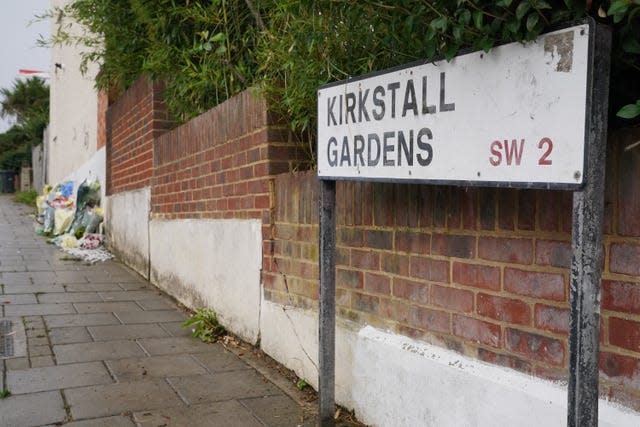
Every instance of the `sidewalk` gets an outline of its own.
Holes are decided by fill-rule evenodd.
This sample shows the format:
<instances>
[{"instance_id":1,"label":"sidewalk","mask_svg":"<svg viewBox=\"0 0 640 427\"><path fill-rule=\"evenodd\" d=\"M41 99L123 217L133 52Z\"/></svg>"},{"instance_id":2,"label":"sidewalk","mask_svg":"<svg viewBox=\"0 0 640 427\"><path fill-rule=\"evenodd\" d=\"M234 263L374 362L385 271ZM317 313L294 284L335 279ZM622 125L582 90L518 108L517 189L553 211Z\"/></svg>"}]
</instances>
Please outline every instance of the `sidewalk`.
<instances>
[{"instance_id":1,"label":"sidewalk","mask_svg":"<svg viewBox=\"0 0 640 427\"><path fill-rule=\"evenodd\" d=\"M126 427L265 426L314 426L316 420L282 389L296 388L273 370L258 367L272 382L244 361L251 359L226 350L221 344L205 344L191 337L180 325L188 316L170 299L116 260L88 266L64 259L64 254L34 233L30 208L16 204L7 196L0 196L0 329L0 391L6 389L12 394L0 400L0 427L62 425L73 427Z\"/></svg>"}]
</instances>

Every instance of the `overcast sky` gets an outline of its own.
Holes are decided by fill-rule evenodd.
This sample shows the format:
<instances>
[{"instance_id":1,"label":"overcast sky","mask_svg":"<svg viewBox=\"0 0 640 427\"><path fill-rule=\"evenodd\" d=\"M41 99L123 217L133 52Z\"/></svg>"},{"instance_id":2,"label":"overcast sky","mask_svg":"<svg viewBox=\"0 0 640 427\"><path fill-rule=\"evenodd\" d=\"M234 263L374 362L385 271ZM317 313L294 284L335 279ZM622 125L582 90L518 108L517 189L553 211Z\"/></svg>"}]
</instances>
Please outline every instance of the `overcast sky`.
<instances>
[{"instance_id":1,"label":"overcast sky","mask_svg":"<svg viewBox=\"0 0 640 427\"><path fill-rule=\"evenodd\" d=\"M0 9L0 88L11 88L14 80L18 75L18 70L22 68L35 69L46 71L50 71L50 56L49 49L35 46L40 33L48 39L50 31L49 22L34 22L30 24L36 14L40 14L50 7L50 0L4 0ZM11 125L4 119L0 119L0 132L4 132Z\"/></svg>"}]
</instances>

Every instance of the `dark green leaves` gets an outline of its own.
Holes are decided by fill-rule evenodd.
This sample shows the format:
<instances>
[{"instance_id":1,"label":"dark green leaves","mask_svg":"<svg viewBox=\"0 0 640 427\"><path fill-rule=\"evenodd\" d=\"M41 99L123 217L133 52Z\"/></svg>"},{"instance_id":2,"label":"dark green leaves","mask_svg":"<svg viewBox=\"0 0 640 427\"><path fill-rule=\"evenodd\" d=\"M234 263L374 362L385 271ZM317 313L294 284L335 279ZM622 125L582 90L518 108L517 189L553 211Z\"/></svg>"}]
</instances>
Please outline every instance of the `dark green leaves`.
<instances>
[{"instance_id":1,"label":"dark green leaves","mask_svg":"<svg viewBox=\"0 0 640 427\"><path fill-rule=\"evenodd\" d=\"M626 105L619 110L616 115L619 117L626 119L631 119L640 116L640 99L634 104L630 104Z\"/></svg>"},{"instance_id":2,"label":"dark green leaves","mask_svg":"<svg viewBox=\"0 0 640 427\"><path fill-rule=\"evenodd\" d=\"M531 3L527 0L522 0L516 9L515 13L516 17L518 20L522 20L522 19L531 8Z\"/></svg>"}]
</instances>

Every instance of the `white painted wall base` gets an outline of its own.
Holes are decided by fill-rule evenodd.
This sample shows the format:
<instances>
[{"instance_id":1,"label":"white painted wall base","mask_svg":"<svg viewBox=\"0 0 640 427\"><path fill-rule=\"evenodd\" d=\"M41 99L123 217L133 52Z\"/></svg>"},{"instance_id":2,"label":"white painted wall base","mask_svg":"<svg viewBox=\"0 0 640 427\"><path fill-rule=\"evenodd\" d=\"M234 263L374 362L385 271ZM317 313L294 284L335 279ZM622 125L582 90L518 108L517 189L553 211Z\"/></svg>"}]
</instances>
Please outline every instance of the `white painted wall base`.
<instances>
[{"instance_id":1,"label":"white painted wall base","mask_svg":"<svg viewBox=\"0 0 640 427\"><path fill-rule=\"evenodd\" d=\"M369 327L354 331L353 325L339 321L337 326L336 371L336 400L345 406L354 409L360 420L373 426L431 426L438 427L479 426L493 427L532 426L566 426L567 387L504 368L487 364L444 349ZM263 350L315 386L317 380L317 313L293 308L284 309L281 305L264 300L261 316L261 342ZM617 406L605 400L600 400L600 426L640 426L640 415Z\"/></svg>"},{"instance_id":2,"label":"white painted wall base","mask_svg":"<svg viewBox=\"0 0 640 427\"><path fill-rule=\"evenodd\" d=\"M206 306L215 310L222 324L228 329L250 343L258 343L259 333L260 303L260 273L262 265L262 241L261 222L257 220L151 220L150 225L150 242L151 281L190 308Z\"/></svg>"},{"instance_id":3,"label":"white painted wall base","mask_svg":"<svg viewBox=\"0 0 640 427\"><path fill-rule=\"evenodd\" d=\"M119 193L107 197L105 203L105 231L109 248L124 262L145 278L149 279L149 223L150 201L150 187L138 190Z\"/></svg>"}]
</instances>

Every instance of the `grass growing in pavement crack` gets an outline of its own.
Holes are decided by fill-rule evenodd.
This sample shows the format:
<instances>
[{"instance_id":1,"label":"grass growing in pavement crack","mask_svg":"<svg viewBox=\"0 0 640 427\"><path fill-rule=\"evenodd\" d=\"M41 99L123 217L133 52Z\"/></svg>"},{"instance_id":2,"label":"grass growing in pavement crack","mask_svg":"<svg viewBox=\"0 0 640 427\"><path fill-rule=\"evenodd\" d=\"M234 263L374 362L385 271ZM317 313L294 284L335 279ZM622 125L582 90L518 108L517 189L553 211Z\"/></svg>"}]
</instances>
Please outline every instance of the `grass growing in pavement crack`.
<instances>
[{"instance_id":1,"label":"grass growing in pavement crack","mask_svg":"<svg viewBox=\"0 0 640 427\"><path fill-rule=\"evenodd\" d=\"M219 337L225 333L225 328L218 322L216 314L212 309L206 308L200 308L195 310L195 313L182 324L183 328L192 328L192 336L198 338L204 342L215 342Z\"/></svg>"},{"instance_id":2,"label":"grass growing in pavement crack","mask_svg":"<svg viewBox=\"0 0 640 427\"><path fill-rule=\"evenodd\" d=\"M11 392L7 389L5 387L0 393L0 399L4 399L10 396L11 396Z\"/></svg>"}]
</instances>

